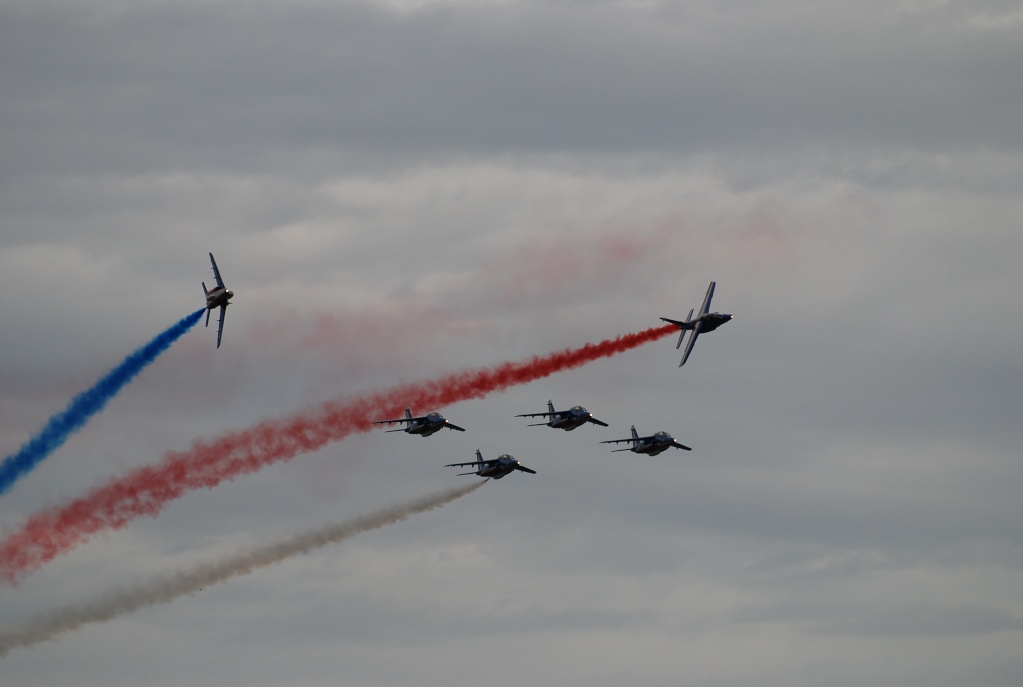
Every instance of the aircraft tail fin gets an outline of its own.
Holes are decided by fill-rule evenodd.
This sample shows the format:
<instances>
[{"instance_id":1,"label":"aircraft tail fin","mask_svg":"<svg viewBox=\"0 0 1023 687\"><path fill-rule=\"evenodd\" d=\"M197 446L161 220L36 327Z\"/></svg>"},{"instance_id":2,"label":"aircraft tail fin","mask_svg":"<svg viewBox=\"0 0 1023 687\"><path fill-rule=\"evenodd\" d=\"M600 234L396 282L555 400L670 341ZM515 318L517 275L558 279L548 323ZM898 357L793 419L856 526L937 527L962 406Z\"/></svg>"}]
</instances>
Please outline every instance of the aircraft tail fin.
<instances>
[{"instance_id":1,"label":"aircraft tail fin","mask_svg":"<svg viewBox=\"0 0 1023 687\"><path fill-rule=\"evenodd\" d=\"M483 468L483 460L480 449L476 449L476 455L477 459L476 463L477 471L477 475Z\"/></svg>"},{"instance_id":2,"label":"aircraft tail fin","mask_svg":"<svg viewBox=\"0 0 1023 687\"><path fill-rule=\"evenodd\" d=\"M411 420L413 417L411 413L410 408L406 406L405 409L405 413L406 419Z\"/></svg>"},{"instance_id":3,"label":"aircraft tail fin","mask_svg":"<svg viewBox=\"0 0 1023 687\"><path fill-rule=\"evenodd\" d=\"M208 327L210 318L211 310L207 308L206 315L206 319L205 326Z\"/></svg>"},{"instance_id":4,"label":"aircraft tail fin","mask_svg":"<svg viewBox=\"0 0 1023 687\"><path fill-rule=\"evenodd\" d=\"M634 425L632 425L630 429L631 429L631 433L633 442L636 443L639 441L639 436L637 431Z\"/></svg>"}]
</instances>

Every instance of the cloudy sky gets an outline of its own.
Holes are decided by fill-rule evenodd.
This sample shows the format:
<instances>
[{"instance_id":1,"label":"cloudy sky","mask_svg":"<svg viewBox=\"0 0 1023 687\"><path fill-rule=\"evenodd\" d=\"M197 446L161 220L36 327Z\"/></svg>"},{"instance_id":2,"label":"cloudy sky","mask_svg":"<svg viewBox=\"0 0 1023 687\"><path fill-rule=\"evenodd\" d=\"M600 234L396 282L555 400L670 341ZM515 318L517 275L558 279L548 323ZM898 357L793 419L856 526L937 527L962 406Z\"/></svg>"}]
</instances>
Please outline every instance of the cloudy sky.
<instances>
[{"instance_id":1,"label":"cloudy sky","mask_svg":"<svg viewBox=\"0 0 1023 687\"><path fill-rule=\"evenodd\" d=\"M324 401L645 329L698 306L711 279L719 283L713 307L736 320L701 339L684 369L672 338L488 398L441 409L467 433L361 435L174 502L159 515L101 535L0 593L0 624L13 630L41 613L467 481L443 464L509 452L540 473L494 481L445 508L0 658L0 682L15 685L359 685L691 685L695 687L1018 686L1023 678L1022 428L1023 254L1023 14L1014 0L355 1L0 1L0 451L9 456L55 412L139 345L201 305L212 250L235 297L219 351L212 328L189 332L60 450L0 498L0 531L13 532L26 517L200 439L314 409ZM665 429L695 450L647 457L612 452L598 441L626 436L631 423L644 433ZM549 397L558 407L583 403L610 426L558 432L513 416L543 410Z\"/></svg>"}]
</instances>

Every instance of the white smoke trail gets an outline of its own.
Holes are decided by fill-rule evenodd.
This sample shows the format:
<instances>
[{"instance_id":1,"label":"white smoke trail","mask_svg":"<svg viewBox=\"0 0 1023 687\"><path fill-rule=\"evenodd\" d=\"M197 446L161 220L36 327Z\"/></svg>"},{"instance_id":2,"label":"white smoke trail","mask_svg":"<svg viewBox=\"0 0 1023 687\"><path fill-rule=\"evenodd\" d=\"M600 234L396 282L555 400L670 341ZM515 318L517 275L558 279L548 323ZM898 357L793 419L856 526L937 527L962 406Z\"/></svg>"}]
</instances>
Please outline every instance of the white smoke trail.
<instances>
[{"instance_id":1,"label":"white smoke trail","mask_svg":"<svg viewBox=\"0 0 1023 687\"><path fill-rule=\"evenodd\" d=\"M88 603L71 605L39 617L18 629L0 632L0 658L15 648L31 646L87 624L103 622L144 607L168 602L180 596L194 593L202 588L280 561L292 556L305 553L332 543L337 543L367 531L403 521L413 515L441 507L477 489L489 480L484 480L424 497L343 522L330 525L232 555L223 559L200 564L191 569L150 581L132 589L114 591Z\"/></svg>"}]
</instances>

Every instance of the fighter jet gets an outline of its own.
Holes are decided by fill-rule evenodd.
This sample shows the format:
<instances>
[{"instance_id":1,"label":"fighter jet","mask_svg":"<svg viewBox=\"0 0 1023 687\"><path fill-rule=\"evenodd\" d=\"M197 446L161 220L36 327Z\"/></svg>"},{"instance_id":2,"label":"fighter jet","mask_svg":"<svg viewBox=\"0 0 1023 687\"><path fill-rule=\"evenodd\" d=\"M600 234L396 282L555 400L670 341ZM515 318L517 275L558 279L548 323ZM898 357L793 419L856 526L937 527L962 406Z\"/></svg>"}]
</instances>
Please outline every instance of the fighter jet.
<instances>
[{"instance_id":1,"label":"fighter jet","mask_svg":"<svg viewBox=\"0 0 1023 687\"><path fill-rule=\"evenodd\" d=\"M499 479L516 470L536 475L536 471L522 465L512 455L504 454L495 459L482 460L481 450L477 449L476 454L476 461L463 463L449 464L445 467L457 467L472 466L477 469L472 472L459 473L459 475L468 475L472 474L488 478Z\"/></svg>"},{"instance_id":2,"label":"fighter jet","mask_svg":"<svg viewBox=\"0 0 1023 687\"><path fill-rule=\"evenodd\" d=\"M220 347L225 316L227 307L234 293L226 288L220 274L219 270L211 252L209 255L217 286L211 290L207 290L205 283L202 282L203 289L206 297L206 309L207 309L205 326L209 326L210 312L215 308L220 307L220 316L218 325L217 342L217 348Z\"/></svg>"},{"instance_id":3,"label":"fighter jet","mask_svg":"<svg viewBox=\"0 0 1023 687\"><path fill-rule=\"evenodd\" d=\"M679 326L681 330L676 349L681 346L686 331L693 331L688 342L681 361L679 367L685 364L693 348L695 341L700 334L712 331L732 319L733 315L714 312L708 312L714 292L716 283L711 281L699 314L695 320L691 319L694 312L692 309L684 322L663 317L659 319Z\"/></svg>"},{"instance_id":4,"label":"fighter jet","mask_svg":"<svg viewBox=\"0 0 1023 687\"><path fill-rule=\"evenodd\" d=\"M408 406L405 410L406 417L392 420L375 421L374 424L384 424L407 423L408 426L387 431L392 432L403 431L410 434L426 437L431 435L446 427L453 430L464 432L464 428L455 425L446 420L440 413L435 411L420 417L413 417Z\"/></svg>"},{"instance_id":5,"label":"fighter jet","mask_svg":"<svg viewBox=\"0 0 1023 687\"><path fill-rule=\"evenodd\" d=\"M633 444L630 448L616 449L612 452L623 451L631 451L635 453L655 456L672 447L688 451L692 451L690 447L680 444L668 432L660 431L648 437L639 437L634 425L631 428L632 437L625 439L604 441L600 442L611 444L629 442Z\"/></svg>"},{"instance_id":6,"label":"fighter jet","mask_svg":"<svg viewBox=\"0 0 1023 687\"><path fill-rule=\"evenodd\" d=\"M548 400L549 411L544 413L521 414L515 417L549 417L550 419L546 422L530 424L529 426L547 426L570 431L588 422L605 427L610 426L594 417L584 406L578 405L566 410L555 411L552 401Z\"/></svg>"}]
</instances>

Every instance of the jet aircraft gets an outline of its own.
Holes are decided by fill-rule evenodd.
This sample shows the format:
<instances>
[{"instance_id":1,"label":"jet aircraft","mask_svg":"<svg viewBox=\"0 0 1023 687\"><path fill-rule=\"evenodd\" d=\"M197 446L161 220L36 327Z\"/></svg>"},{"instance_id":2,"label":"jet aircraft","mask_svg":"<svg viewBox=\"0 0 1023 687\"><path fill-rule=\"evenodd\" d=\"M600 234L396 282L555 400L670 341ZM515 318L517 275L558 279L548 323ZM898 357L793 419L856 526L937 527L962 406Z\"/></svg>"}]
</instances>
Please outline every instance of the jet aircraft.
<instances>
[{"instance_id":1,"label":"jet aircraft","mask_svg":"<svg viewBox=\"0 0 1023 687\"><path fill-rule=\"evenodd\" d=\"M683 445L674 439L668 432L660 431L645 437L639 437L634 424L631 428L632 437L625 439L604 441L600 442L611 444L629 442L633 444L631 447L613 450L613 452L620 451L631 451L635 453L655 456L672 447L688 451L692 451L690 447Z\"/></svg>"},{"instance_id":2,"label":"jet aircraft","mask_svg":"<svg viewBox=\"0 0 1023 687\"><path fill-rule=\"evenodd\" d=\"M206 309L207 309L205 326L209 326L210 312L215 308L220 307L220 314L218 326L217 341L217 348L220 347L225 316L227 307L230 303L230 299L234 297L234 292L227 289L225 286L212 253L209 254L217 286L211 290L207 290L205 283L202 282L203 289L206 297Z\"/></svg>"},{"instance_id":3,"label":"jet aircraft","mask_svg":"<svg viewBox=\"0 0 1023 687\"><path fill-rule=\"evenodd\" d=\"M384 424L407 423L408 426L387 431L392 432L403 431L410 434L426 437L432 435L444 427L464 433L465 429L449 422L440 413L435 411L420 417L413 417L409 408L405 407L405 413L406 417L392 420L375 421L374 424Z\"/></svg>"},{"instance_id":4,"label":"jet aircraft","mask_svg":"<svg viewBox=\"0 0 1023 687\"><path fill-rule=\"evenodd\" d=\"M468 475L472 474L488 478L499 479L516 470L536 475L536 471L522 465L512 455L504 454L495 459L483 460L481 452L478 448L476 452L477 460L472 462L449 464L445 467L459 467L472 466L476 470L471 472L459 473L459 475Z\"/></svg>"},{"instance_id":5,"label":"jet aircraft","mask_svg":"<svg viewBox=\"0 0 1023 687\"><path fill-rule=\"evenodd\" d=\"M549 417L549 421L531 424L528 426L547 426L570 431L588 422L605 427L610 426L595 418L585 407L578 405L566 410L556 411L550 399L548 405L549 411L544 413L521 414L515 417Z\"/></svg>"},{"instance_id":6,"label":"jet aircraft","mask_svg":"<svg viewBox=\"0 0 1023 687\"><path fill-rule=\"evenodd\" d=\"M681 361L679 367L685 364L693 348L695 341L701 333L710 332L732 319L733 315L714 312L709 312L712 297L714 293L716 282L711 281L699 314L695 320L691 318L694 311L692 309L684 322L663 317L659 319L679 326L681 330L676 349L681 346L686 331L693 331L688 342Z\"/></svg>"}]
</instances>

